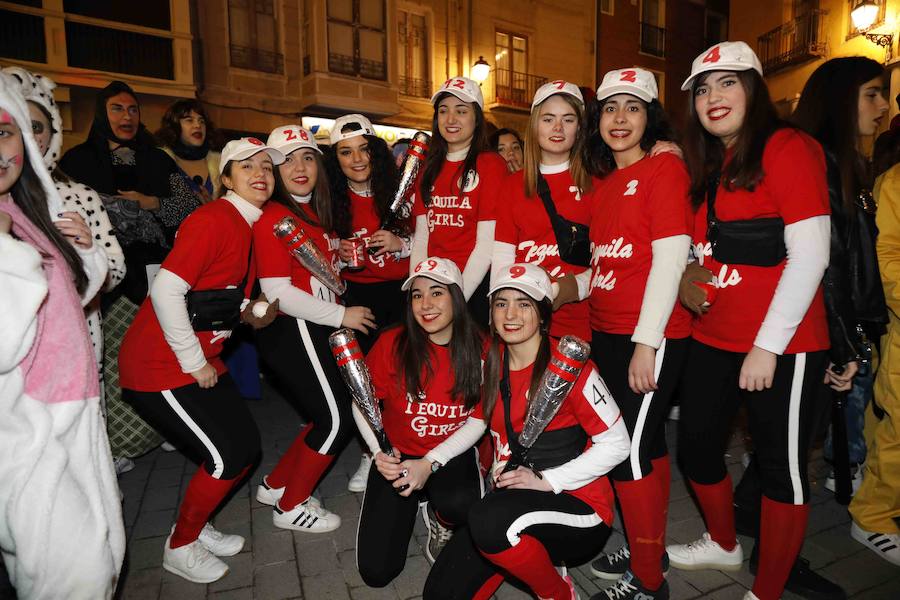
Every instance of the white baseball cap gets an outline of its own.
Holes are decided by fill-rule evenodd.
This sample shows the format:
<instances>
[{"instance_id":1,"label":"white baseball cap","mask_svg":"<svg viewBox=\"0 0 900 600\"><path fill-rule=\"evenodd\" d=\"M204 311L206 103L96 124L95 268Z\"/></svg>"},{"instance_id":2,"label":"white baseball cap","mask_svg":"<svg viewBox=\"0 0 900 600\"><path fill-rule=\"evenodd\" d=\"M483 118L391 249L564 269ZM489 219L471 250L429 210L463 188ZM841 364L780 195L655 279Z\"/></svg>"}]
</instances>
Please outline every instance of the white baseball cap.
<instances>
[{"instance_id":1,"label":"white baseball cap","mask_svg":"<svg viewBox=\"0 0 900 600\"><path fill-rule=\"evenodd\" d=\"M527 263L518 263L509 266L502 270L489 291L489 296L501 289L510 288L516 289L525 293L532 298L539 302L545 299L552 300L553 296L551 280L545 270L535 264Z\"/></svg>"},{"instance_id":2,"label":"white baseball cap","mask_svg":"<svg viewBox=\"0 0 900 600\"><path fill-rule=\"evenodd\" d=\"M743 71L753 69L763 76L763 71L761 63L754 51L745 42L740 41L736 42L722 42L711 47L696 57L693 62L690 75L681 86L681 91L687 91L691 86L695 78L702 73L712 71Z\"/></svg>"},{"instance_id":3,"label":"white baseball cap","mask_svg":"<svg viewBox=\"0 0 900 600\"><path fill-rule=\"evenodd\" d=\"M579 88L575 84L562 80L556 80L545 84L539 87L536 92L531 106L532 110L541 103L553 95L560 94L566 94L575 97L583 106L584 102L583 96Z\"/></svg>"},{"instance_id":4,"label":"white baseball cap","mask_svg":"<svg viewBox=\"0 0 900 600\"><path fill-rule=\"evenodd\" d=\"M437 98L444 93L449 93L465 102L476 103L483 109L484 107L484 100L480 85L470 78L460 76L449 79L435 92L431 98L432 104L436 104Z\"/></svg>"},{"instance_id":5,"label":"white baseball cap","mask_svg":"<svg viewBox=\"0 0 900 600\"><path fill-rule=\"evenodd\" d=\"M420 276L425 277L446 285L455 284L463 291L463 285L462 276L459 269L455 263L451 260L437 257L430 257L417 264L412 273L405 281L401 287L401 291L406 291L412 286L413 280Z\"/></svg>"},{"instance_id":6,"label":"white baseball cap","mask_svg":"<svg viewBox=\"0 0 900 600\"><path fill-rule=\"evenodd\" d=\"M656 79L652 72L636 67L609 71L605 74L601 83L597 90L597 100L602 101L616 94L630 94L648 103L659 97Z\"/></svg>"},{"instance_id":7,"label":"white baseball cap","mask_svg":"<svg viewBox=\"0 0 900 600\"><path fill-rule=\"evenodd\" d=\"M296 124L292 124L275 128L270 134L267 139L267 145L280 151L286 156L291 153L301 148L309 148L322 154L315 141L313 134L306 129Z\"/></svg>"},{"instance_id":8,"label":"white baseball cap","mask_svg":"<svg viewBox=\"0 0 900 600\"><path fill-rule=\"evenodd\" d=\"M368 135L375 136L376 133L369 119L361 114L347 114L336 119L330 131L330 143L333 145L340 141L363 135ZM353 128L346 132L342 132L345 126L356 124L358 128Z\"/></svg>"},{"instance_id":9,"label":"white baseball cap","mask_svg":"<svg viewBox=\"0 0 900 600\"><path fill-rule=\"evenodd\" d=\"M245 137L237 140L233 140L227 143L222 151L219 166L219 175L223 173L226 165L231 161L236 160L243 160L263 151L269 155L275 165L278 165L284 162L286 156L279 150L267 145L257 138L251 137Z\"/></svg>"}]
</instances>

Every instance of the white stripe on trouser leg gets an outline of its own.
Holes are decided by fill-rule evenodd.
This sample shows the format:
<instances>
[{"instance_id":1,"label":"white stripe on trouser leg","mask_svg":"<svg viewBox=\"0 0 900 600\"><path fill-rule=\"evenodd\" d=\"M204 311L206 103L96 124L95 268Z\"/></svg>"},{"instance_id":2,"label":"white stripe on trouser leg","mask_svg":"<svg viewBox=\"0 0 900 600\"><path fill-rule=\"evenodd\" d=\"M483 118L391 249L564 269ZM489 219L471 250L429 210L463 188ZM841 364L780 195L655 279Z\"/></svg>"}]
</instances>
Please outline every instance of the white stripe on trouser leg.
<instances>
[{"instance_id":1,"label":"white stripe on trouser leg","mask_svg":"<svg viewBox=\"0 0 900 600\"><path fill-rule=\"evenodd\" d=\"M597 526L604 521L595 513L580 515L557 511L534 511L522 515L513 521L507 530L506 536L511 546L517 545L520 539L520 533L529 527L535 525L558 525L582 529L586 529Z\"/></svg>"},{"instance_id":2,"label":"white stripe on trouser leg","mask_svg":"<svg viewBox=\"0 0 900 600\"><path fill-rule=\"evenodd\" d=\"M644 394L631 438L630 462L633 480L643 479L644 475L641 469L640 454L640 446L648 413L655 393L653 391ZM666 347L666 339L664 338L659 348L656 352L654 370L654 380L658 383Z\"/></svg>"},{"instance_id":3,"label":"white stripe on trouser leg","mask_svg":"<svg viewBox=\"0 0 900 600\"><path fill-rule=\"evenodd\" d=\"M298 327L302 340L310 361L326 400L329 411L331 415L331 429L322 446L317 452L321 454L328 454L340 428L341 420L336 401L329 382L319 359L305 320L301 319L297 319Z\"/></svg>"},{"instance_id":4,"label":"white stripe on trouser leg","mask_svg":"<svg viewBox=\"0 0 900 600\"><path fill-rule=\"evenodd\" d=\"M788 426L788 460L790 477L793 490L794 504L798 505L803 504L803 490L799 463L800 459L799 438L801 401L803 392L806 361L806 353L800 353L795 356L794 372L792 379L789 403Z\"/></svg>"},{"instance_id":5,"label":"white stripe on trouser leg","mask_svg":"<svg viewBox=\"0 0 900 600\"><path fill-rule=\"evenodd\" d=\"M160 393L172 409L177 415L189 428L205 447L213 460L214 468L211 476L217 479L221 478L224 471L224 462L219 451L199 425L194 421L181 405L170 390L164 390Z\"/></svg>"}]
</instances>

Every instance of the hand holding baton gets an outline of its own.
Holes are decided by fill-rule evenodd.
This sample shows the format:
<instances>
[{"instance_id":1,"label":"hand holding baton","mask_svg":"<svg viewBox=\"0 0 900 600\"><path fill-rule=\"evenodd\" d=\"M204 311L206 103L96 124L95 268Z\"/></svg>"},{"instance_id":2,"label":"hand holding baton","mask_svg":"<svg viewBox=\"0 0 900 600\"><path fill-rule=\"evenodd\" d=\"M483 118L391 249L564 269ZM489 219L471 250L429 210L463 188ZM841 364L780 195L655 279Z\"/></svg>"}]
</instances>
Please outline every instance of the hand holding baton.
<instances>
[{"instance_id":1,"label":"hand holding baton","mask_svg":"<svg viewBox=\"0 0 900 600\"><path fill-rule=\"evenodd\" d=\"M347 328L343 328L336 331L329 336L329 345L335 358L340 373L348 389L352 400L362 413L373 432L380 448L386 455L393 456L393 447L384 430L382 418L378 401L376 397L370 374L364 359L362 351L353 331ZM397 489L398 493L406 490L409 486L405 485ZM404 470L403 477L407 474Z\"/></svg>"},{"instance_id":2,"label":"hand holding baton","mask_svg":"<svg viewBox=\"0 0 900 600\"><path fill-rule=\"evenodd\" d=\"M290 252L311 274L336 295L341 296L346 292L346 286L334 268L332 264L322 253L313 241L291 216L286 216L277 222L273 228L274 235L283 242Z\"/></svg>"}]
</instances>

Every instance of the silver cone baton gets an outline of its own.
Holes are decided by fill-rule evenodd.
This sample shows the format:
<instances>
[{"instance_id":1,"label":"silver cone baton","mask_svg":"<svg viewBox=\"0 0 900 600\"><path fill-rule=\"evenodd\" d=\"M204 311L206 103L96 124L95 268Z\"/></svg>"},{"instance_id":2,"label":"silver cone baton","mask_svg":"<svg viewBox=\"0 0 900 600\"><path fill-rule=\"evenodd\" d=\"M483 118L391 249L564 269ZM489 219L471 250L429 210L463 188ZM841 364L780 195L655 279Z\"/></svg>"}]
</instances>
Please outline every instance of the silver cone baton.
<instances>
[{"instance_id":1,"label":"silver cone baton","mask_svg":"<svg viewBox=\"0 0 900 600\"><path fill-rule=\"evenodd\" d=\"M412 195L419 171L424 163L428 146L431 138L427 133L419 131L413 137L410 142L400 169L400 180L396 192L388 210L388 216L382 224L382 229L387 229L393 224L399 221L404 221L412 214Z\"/></svg>"},{"instance_id":2,"label":"silver cone baton","mask_svg":"<svg viewBox=\"0 0 900 600\"><path fill-rule=\"evenodd\" d=\"M527 453L539 436L556 415L578 378L590 355L590 345L575 336L566 335L560 340L558 346L552 349L549 363L541 378L534 398L529 402L522 430L517 439L523 450L522 456L513 455L503 470L504 473L527 464Z\"/></svg>"},{"instance_id":3,"label":"silver cone baton","mask_svg":"<svg viewBox=\"0 0 900 600\"><path fill-rule=\"evenodd\" d=\"M294 257L317 279L338 296L344 295L346 287L331 263L326 258L312 240L291 216L286 216L278 221L273 227L274 235L283 242Z\"/></svg>"},{"instance_id":4,"label":"silver cone baton","mask_svg":"<svg viewBox=\"0 0 900 600\"><path fill-rule=\"evenodd\" d=\"M362 413L378 441L378 447L389 456L394 456L394 447L388 437L381 419L381 410L378 406L378 400L375 396L375 388L372 384L372 378L355 334L352 329L344 327L328 336L328 343L342 377L350 393L350 397ZM408 484L398 487L396 492L401 492L408 488ZM403 470L403 477L407 476L407 471Z\"/></svg>"}]
</instances>

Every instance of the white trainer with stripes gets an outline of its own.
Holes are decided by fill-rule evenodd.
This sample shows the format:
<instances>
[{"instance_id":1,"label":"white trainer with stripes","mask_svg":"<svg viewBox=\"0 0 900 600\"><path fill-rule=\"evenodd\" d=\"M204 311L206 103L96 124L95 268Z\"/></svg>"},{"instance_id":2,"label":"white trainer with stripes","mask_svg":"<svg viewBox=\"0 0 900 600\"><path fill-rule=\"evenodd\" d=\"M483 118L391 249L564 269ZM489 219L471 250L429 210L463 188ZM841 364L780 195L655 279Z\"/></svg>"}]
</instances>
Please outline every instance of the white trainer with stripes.
<instances>
[{"instance_id":1,"label":"white trainer with stripes","mask_svg":"<svg viewBox=\"0 0 900 600\"><path fill-rule=\"evenodd\" d=\"M282 511L276 503L273 512L273 523L276 527L309 533L325 533L337 529L341 523L341 518L323 507L313 503L310 498L288 511Z\"/></svg>"},{"instance_id":2,"label":"white trainer with stripes","mask_svg":"<svg viewBox=\"0 0 900 600\"><path fill-rule=\"evenodd\" d=\"M885 560L895 565L900 566L900 535L893 533L880 533L867 531L858 526L854 520L851 526L851 537L871 550Z\"/></svg>"}]
</instances>

